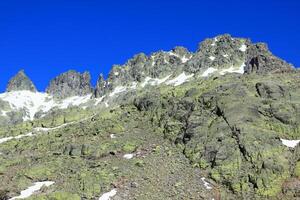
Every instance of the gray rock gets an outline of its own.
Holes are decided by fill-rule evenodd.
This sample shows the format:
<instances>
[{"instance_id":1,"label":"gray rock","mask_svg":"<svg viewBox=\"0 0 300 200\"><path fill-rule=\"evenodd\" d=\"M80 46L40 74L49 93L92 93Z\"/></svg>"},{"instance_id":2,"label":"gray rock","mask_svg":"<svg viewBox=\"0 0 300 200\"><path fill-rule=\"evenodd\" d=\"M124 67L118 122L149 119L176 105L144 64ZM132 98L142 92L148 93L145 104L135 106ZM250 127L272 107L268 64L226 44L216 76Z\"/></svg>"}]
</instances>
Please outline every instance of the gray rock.
<instances>
[{"instance_id":1,"label":"gray rock","mask_svg":"<svg viewBox=\"0 0 300 200\"><path fill-rule=\"evenodd\" d=\"M26 75L24 72L24 70L22 70L18 72L14 77L10 79L9 83L8 83L6 91L8 92L15 91L27 90L30 91L35 92L37 91L36 88L32 82Z\"/></svg>"},{"instance_id":2,"label":"gray rock","mask_svg":"<svg viewBox=\"0 0 300 200\"><path fill-rule=\"evenodd\" d=\"M258 43L253 45L252 45L248 48L247 53L246 65L245 69L245 73L264 73L277 72L275 73L281 72L292 71L293 69L292 65L279 58L274 56L268 49L267 44L263 43Z\"/></svg>"},{"instance_id":3,"label":"gray rock","mask_svg":"<svg viewBox=\"0 0 300 200\"><path fill-rule=\"evenodd\" d=\"M83 96L92 93L93 89L92 89L90 81L91 81L91 77L89 72L85 72L82 74L73 70L64 73L51 80L50 84L46 90L46 92L52 95L57 98L65 98L73 96Z\"/></svg>"}]
</instances>

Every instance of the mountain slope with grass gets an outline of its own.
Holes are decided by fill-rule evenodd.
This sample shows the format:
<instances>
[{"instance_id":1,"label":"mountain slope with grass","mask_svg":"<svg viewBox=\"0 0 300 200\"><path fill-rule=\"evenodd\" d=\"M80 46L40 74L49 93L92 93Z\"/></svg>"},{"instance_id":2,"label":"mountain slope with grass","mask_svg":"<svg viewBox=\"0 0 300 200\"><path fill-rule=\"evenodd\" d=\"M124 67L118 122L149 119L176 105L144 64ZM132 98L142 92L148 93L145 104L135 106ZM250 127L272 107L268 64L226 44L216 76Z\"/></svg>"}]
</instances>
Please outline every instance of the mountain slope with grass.
<instances>
[{"instance_id":1,"label":"mountain slope with grass","mask_svg":"<svg viewBox=\"0 0 300 200\"><path fill-rule=\"evenodd\" d=\"M1 126L0 133L0 199L17 199L20 195L29 199L206 199L296 199L300 197L300 159L299 155L300 125L300 73L291 65L273 55L263 43L254 44L248 39L234 38L229 35L222 35L202 42L196 52L190 52L182 47L177 47L168 52L160 51L150 55L140 54L136 55L125 64L113 66L107 81L101 74L94 89L90 84L90 76L88 72L81 74L74 71L67 72L52 80L46 92L33 91L34 85L20 83L26 76L26 83L32 83L25 74L20 81L17 76L12 80L22 87L9 86L10 90L0 95Z\"/></svg>"}]
</instances>

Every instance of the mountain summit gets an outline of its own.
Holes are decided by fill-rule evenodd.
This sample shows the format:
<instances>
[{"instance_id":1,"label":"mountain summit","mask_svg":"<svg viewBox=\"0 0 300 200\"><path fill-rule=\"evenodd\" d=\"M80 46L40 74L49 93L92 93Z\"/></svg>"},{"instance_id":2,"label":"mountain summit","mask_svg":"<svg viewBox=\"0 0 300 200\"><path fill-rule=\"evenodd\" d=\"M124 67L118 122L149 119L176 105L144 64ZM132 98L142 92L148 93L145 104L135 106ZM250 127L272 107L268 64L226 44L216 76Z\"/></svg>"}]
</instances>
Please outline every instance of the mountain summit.
<instances>
[{"instance_id":1,"label":"mountain summit","mask_svg":"<svg viewBox=\"0 0 300 200\"><path fill-rule=\"evenodd\" d=\"M6 92L17 91L26 90L34 92L38 91L36 89L36 88L33 83L27 76L24 71L25 70L20 70L15 76L11 78L7 86Z\"/></svg>"}]
</instances>

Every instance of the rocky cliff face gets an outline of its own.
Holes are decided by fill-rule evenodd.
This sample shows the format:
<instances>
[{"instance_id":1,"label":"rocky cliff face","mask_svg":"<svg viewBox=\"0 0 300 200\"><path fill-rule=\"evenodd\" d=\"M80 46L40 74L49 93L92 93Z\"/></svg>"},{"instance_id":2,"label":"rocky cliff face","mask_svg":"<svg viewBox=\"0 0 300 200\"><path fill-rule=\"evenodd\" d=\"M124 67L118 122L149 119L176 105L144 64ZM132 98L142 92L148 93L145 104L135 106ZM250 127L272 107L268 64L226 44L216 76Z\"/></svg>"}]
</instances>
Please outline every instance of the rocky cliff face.
<instances>
[{"instance_id":1,"label":"rocky cliff face","mask_svg":"<svg viewBox=\"0 0 300 200\"><path fill-rule=\"evenodd\" d=\"M8 83L6 91L8 92L15 91L27 90L29 91L36 92L36 88L30 79L28 78L23 70L22 70L18 72L14 77L10 79L9 83Z\"/></svg>"},{"instance_id":2,"label":"rocky cliff face","mask_svg":"<svg viewBox=\"0 0 300 200\"><path fill-rule=\"evenodd\" d=\"M233 38L228 34L224 34L211 39L207 39L199 44L199 49L194 53L189 51L183 47L177 47L168 52L162 51L156 52L148 56L142 53L135 56L123 65L114 65L107 80L100 78L96 88L97 97L102 96L110 92L119 85L125 86L134 83L143 83L147 78L163 78L169 75L179 74L183 72L197 76L218 75L223 75L226 73L234 72L243 74L244 73L270 73L292 71L293 69L292 65L276 57L268 50L267 45L263 43L253 44L249 39L239 38Z\"/></svg>"},{"instance_id":3,"label":"rocky cliff face","mask_svg":"<svg viewBox=\"0 0 300 200\"><path fill-rule=\"evenodd\" d=\"M48 94L52 95L57 98L65 98L73 96L83 96L92 93L92 87L90 81L91 81L91 77L88 71L81 74L73 70L69 71L64 73L58 76L52 80L51 81L46 91Z\"/></svg>"}]
</instances>

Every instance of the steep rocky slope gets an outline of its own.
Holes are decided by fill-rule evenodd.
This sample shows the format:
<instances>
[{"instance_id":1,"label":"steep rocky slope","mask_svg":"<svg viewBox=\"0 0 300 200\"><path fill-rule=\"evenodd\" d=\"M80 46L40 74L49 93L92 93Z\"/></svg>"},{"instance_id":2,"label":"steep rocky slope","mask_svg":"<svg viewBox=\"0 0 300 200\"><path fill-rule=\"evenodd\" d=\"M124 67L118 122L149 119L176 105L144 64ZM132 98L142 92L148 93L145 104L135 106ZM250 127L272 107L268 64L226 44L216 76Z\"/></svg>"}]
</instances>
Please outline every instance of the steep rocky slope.
<instances>
[{"instance_id":1,"label":"steep rocky slope","mask_svg":"<svg viewBox=\"0 0 300 200\"><path fill-rule=\"evenodd\" d=\"M81 74L71 71L54 79L47 90L49 94L28 91L12 91L0 95L0 109L4 112L3 121L10 115L12 119L20 115L20 120L2 122L0 133L0 200L19 196L20 192L31 186L42 186L28 199L109 199L164 199L300 199L300 159L299 155L300 129L300 73L289 64L271 54L265 44L252 44L249 40L222 35L202 42L198 51L193 53L180 46L168 52L161 51L150 55L139 54L122 66L114 66L106 81L101 75L95 89L91 89L88 74ZM25 100L17 109L11 98L12 93L15 96L27 94L33 102L33 94L41 96L39 103L34 102L34 111ZM27 115L28 108L31 108L29 120L23 117Z\"/></svg>"}]
</instances>

